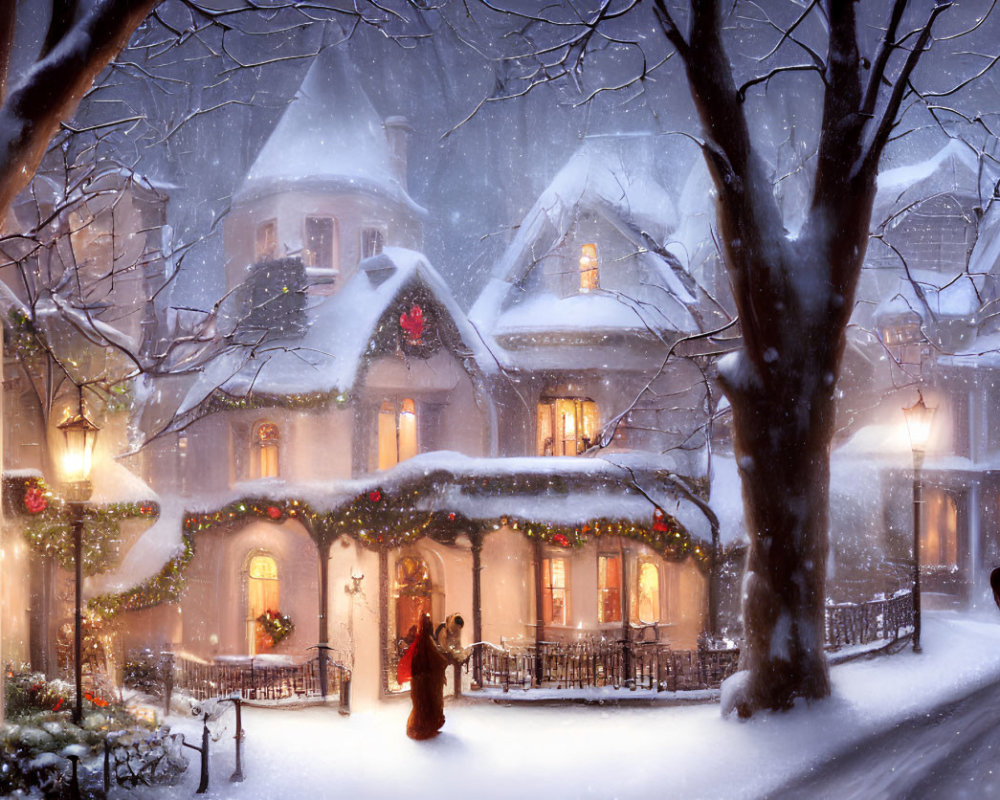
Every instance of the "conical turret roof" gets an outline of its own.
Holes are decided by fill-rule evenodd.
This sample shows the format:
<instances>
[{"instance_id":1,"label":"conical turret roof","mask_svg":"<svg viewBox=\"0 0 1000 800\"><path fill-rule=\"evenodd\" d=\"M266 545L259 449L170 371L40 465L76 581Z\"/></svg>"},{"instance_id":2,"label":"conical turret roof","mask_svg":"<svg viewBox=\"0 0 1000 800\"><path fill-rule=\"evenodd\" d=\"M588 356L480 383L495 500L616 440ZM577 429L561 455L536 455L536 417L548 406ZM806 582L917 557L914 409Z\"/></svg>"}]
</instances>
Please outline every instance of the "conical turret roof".
<instances>
[{"instance_id":1,"label":"conical turret roof","mask_svg":"<svg viewBox=\"0 0 1000 800\"><path fill-rule=\"evenodd\" d=\"M255 160L238 194L244 196L279 190L291 186L354 187L382 193L409 204L413 204L393 172L389 149L382 121L361 86L358 73L342 44L327 46L316 56L299 89Z\"/></svg>"}]
</instances>

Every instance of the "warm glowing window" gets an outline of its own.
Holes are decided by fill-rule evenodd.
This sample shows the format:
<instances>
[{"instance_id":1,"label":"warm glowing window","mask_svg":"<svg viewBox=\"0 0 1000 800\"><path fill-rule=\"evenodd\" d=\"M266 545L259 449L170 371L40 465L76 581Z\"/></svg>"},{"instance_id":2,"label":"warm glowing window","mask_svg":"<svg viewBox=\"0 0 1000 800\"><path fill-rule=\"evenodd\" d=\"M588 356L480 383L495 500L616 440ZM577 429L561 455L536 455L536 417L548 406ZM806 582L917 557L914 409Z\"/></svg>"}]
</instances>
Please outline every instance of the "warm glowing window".
<instances>
[{"instance_id":1,"label":"warm glowing window","mask_svg":"<svg viewBox=\"0 0 1000 800\"><path fill-rule=\"evenodd\" d=\"M417 419L414 399L406 398L399 401L385 400L379 410L377 426L378 448L378 470L387 469L402 461L409 459L417 454Z\"/></svg>"},{"instance_id":2,"label":"warm glowing window","mask_svg":"<svg viewBox=\"0 0 1000 800\"><path fill-rule=\"evenodd\" d=\"M256 429L256 443L258 450L258 457L259 477L277 477L279 473L279 465L278 456L280 436L278 427L274 423L266 422L258 425Z\"/></svg>"},{"instance_id":3,"label":"warm glowing window","mask_svg":"<svg viewBox=\"0 0 1000 800\"><path fill-rule=\"evenodd\" d=\"M305 221L305 245L303 249L303 261L305 266L332 269L338 266L335 260L337 240L337 232L335 220L329 217L307 217Z\"/></svg>"},{"instance_id":4,"label":"warm glowing window","mask_svg":"<svg viewBox=\"0 0 1000 800\"><path fill-rule=\"evenodd\" d=\"M941 566L952 567L957 566L957 510L955 502L951 495L939 489L927 488L924 492L924 503L922 517L920 550L921 563L927 566Z\"/></svg>"},{"instance_id":5,"label":"warm glowing window","mask_svg":"<svg viewBox=\"0 0 1000 800\"><path fill-rule=\"evenodd\" d=\"M376 228L367 228L361 230L361 260L380 254L383 250L384 242L384 236L381 230Z\"/></svg>"},{"instance_id":6,"label":"warm glowing window","mask_svg":"<svg viewBox=\"0 0 1000 800\"><path fill-rule=\"evenodd\" d=\"M397 636L408 644L412 642L419 628L419 624L423 614L431 614L432 584L427 563L424 559L412 556L405 556L396 561L395 589L396 603L396 626Z\"/></svg>"},{"instance_id":7,"label":"warm glowing window","mask_svg":"<svg viewBox=\"0 0 1000 800\"><path fill-rule=\"evenodd\" d=\"M660 579L658 566L652 559L641 558L637 566L637 588L635 602L635 610L633 616L638 623L655 623L660 621Z\"/></svg>"},{"instance_id":8,"label":"warm glowing window","mask_svg":"<svg viewBox=\"0 0 1000 800\"><path fill-rule=\"evenodd\" d=\"M622 618L621 613L622 562L621 555L614 554L610 555L598 555L598 616L599 622L605 623L612 622L620 622Z\"/></svg>"},{"instance_id":9,"label":"warm glowing window","mask_svg":"<svg viewBox=\"0 0 1000 800\"><path fill-rule=\"evenodd\" d=\"M280 611L278 569L273 557L266 555L255 555L250 558L248 566L248 633L247 640L248 650L252 654L261 652L274 645L267 633L257 621L258 617L267 611Z\"/></svg>"},{"instance_id":10,"label":"warm glowing window","mask_svg":"<svg viewBox=\"0 0 1000 800\"><path fill-rule=\"evenodd\" d=\"M261 223L257 226L255 247L256 261L274 260L277 256L277 221L272 219Z\"/></svg>"},{"instance_id":11,"label":"warm glowing window","mask_svg":"<svg viewBox=\"0 0 1000 800\"><path fill-rule=\"evenodd\" d=\"M565 625L567 610L567 560L560 558L543 559L543 621L547 624Z\"/></svg>"},{"instance_id":12,"label":"warm glowing window","mask_svg":"<svg viewBox=\"0 0 1000 800\"><path fill-rule=\"evenodd\" d=\"M597 245L593 243L588 243L581 246L581 253L579 261L580 287L581 291L587 291L599 288L598 273L598 262Z\"/></svg>"},{"instance_id":13,"label":"warm glowing window","mask_svg":"<svg viewBox=\"0 0 1000 800\"><path fill-rule=\"evenodd\" d=\"M598 407L592 400L576 398L543 398L538 406L537 425L537 451L539 455L573 456L583 452L593 445L599 426Z\"/></svg>"}]
</instances>

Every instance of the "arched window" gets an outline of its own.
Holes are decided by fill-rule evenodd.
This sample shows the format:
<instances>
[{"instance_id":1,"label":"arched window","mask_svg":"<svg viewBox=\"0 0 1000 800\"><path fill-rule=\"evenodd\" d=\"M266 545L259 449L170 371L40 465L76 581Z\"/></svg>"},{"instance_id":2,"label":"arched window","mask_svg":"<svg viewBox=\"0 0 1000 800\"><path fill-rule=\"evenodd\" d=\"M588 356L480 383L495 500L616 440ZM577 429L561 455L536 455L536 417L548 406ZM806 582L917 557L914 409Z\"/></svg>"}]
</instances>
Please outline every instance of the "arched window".
<instances>
[{"instance_id":1,"label":"arched window","mask_svg":"<svg viewBox=\"0 0 1000 800\"><path fill-rule=\"evenodd\" d=\"M273 644L261 626L257 623L257 619L267 611L278 612L280 608L279 584L277 564L274 558L265 554L255 554L249 559L247 576L248 602L247 618L248 628L248 649L251 655L267 650Z\"/></svg>"},{"instance_id":2,"label":"arched window","mask_svg":"<svg viewBox=\"0 0 1000 800\"><path fill-rule=\"evenodd\" d=\"M402 649L412 642L419 628L419 623L424 613L431 614L432 583L428 566L425 560L416 556L405 556L396 561L395 580L396 620L396 635Z\"/></svg>"},{"instance_id":3,"label":"arched window","mask_svg":"<svg viewBox=\"0 0 1000 800\"><path fill-rule=\"evenodd\" d=\"M660 621L660 579L658 565L651 558L640 558L637 567L636 615L638 623L656 623Z\"/></svg>"},{"instance_id":4,"label":"arched window","mask_svg":"<svg viewBox=\"0 0 1000 800\"><path fill-rule=\"evenodd\" d=\"M270 422L262 422L255 429L255 444L258 449L258 477L277 477L279 473L279 453L280 433L277 425Z\"/></svg>"}]
</instances>

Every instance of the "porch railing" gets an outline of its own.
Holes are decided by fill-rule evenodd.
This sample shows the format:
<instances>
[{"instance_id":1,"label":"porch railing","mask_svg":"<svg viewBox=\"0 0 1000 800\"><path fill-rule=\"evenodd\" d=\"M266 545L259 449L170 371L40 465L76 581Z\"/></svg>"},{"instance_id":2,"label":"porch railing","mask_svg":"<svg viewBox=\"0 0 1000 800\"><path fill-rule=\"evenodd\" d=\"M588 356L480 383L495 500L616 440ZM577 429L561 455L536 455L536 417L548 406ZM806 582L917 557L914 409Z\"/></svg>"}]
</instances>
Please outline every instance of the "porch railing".
<instances>
[{"instance_id":1,"label":"porch railing","mask_svg":"<svg viewBox=\"0 0 1000 800\"><path fill-rule=\"evenodd\" d=\"M209 662L187 654L179 653L174 656L173 673L174 687L185 690L199 700L238 694L245 700L274 701L321 696L318 658L296 664L276 664L263 662L250 658L236 662ZM344 690L349 683L351 674L349 669L331 660L327 662L328 698L348 699L348 692Z\"/></svg>"},{"instance_id":2,"label":"porch railing","mask_svg":"<svg viewBox=\"0 0 1000 800\"><path fill-rule=\"evenodd\" d=\"M736 670L739 652L734 649L719 650L703 648L695 651L675 650L662 643L587 640L573 643L542 642L540 649L531 644L523 647L497 647L488 643L480 643L482 686L508 690L512 687L526 689L534 685L551 688L599 688L604 687L672 691L718 688L722 681ZM541 683L536 685L533 679L536 674L541 674Z\"/></svg>"},{"instance_id":3,"label":"porch railing","mask_svg":"<svg viewBox=\"0 0 1000 800\"><path fill-rule=\"evenodd\" d=\"M911 592L905 591L888 598L882 598L862 603L849 603L827 604L826 609L826 646L828 650L838 650L844 647L869 644L878 641L894 641L913 626L913 605Z\"/></svg>"},{"instance_id":4,"label":"porch railing","mask_svg":"<svg viewBox=\"0 0 1000 800\"><path fill-rule=\"evenodd\" d=\"M556 689L609 687L661 691L685 691L718 688L724 679L736 671L739 659L739 648L719 648L706 644L695 650L675 650L667 643L605 639L597 637L574 642L542 642L537 648L534 644L497 646L483 641L473 646L473 657L466 661L466 668L474 672L473 678L482 688L552 688ZM826 649L833 651L849 646L895 641L913 625L913 610L910 592L905 592L892 597L861 603L828 604L826 608Z\"/></svg>"}]
</instances>

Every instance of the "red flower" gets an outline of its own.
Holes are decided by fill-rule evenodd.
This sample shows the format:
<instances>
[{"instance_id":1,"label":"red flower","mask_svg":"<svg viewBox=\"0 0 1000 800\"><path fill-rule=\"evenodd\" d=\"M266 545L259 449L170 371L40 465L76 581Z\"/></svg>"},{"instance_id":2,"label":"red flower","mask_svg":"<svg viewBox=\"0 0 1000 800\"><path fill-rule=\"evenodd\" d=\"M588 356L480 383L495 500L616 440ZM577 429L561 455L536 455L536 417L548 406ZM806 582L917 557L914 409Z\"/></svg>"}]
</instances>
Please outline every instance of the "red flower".
<instances>
[{"instance_id":1,"label":"red flower","mask_svg":"<svg viewBox=\"0 0 1000 800\"><path fill-rule=\"evenodd\" d=\"M271 519L278 519L281 515L280 509L275 506L269 506L267 509L267 513Z\"/></svg>"},{"instance_id":2,"label":"red flower","mask_svg":"<svg viewBox=\"0 0 1000 800\"><path fill-rule=\"evenodd\" d=\"M653 516L653 530L660 532L667 532L669 529L664 519L664 513L660 508L655 508Z\"/></svg>"},{"instance_id":3,"label":"red flower","mask_svg":"<svg viewBox=\"0 0 1000 800\"><path fill-rule=\"evenodd\" d=\"M448 517L449 521L454 521L456 517L456 516L454 512L449 512Z\"/></svg>"},{"instance_id":4,"label":"red flower","mask_svg":"<svg viewBox=\"0 0 1000 800\"><path fill-rule=\"evenodd\" d=\"M368 497L371 502L376 503L380 502L382 498L382 494L381 491L376 489L369 492Z\"/></svg>"},{"instance_id":5,"label":"red flower","mask_svg":"<svg viewBox=\"0 0 1000 800\"><path fill-rule=\"evenodd\" d=\"M557 533L554 537L554 541L559 545L563 547L569 547L569 540L565 535L561 533Z\"/></svg>"},{"instance_id":6,"label":"red flower","mask_svg":"<svg viewBox=\"0 0 1000 800\"><path fill-rule=\"evenodd\" d=\"M47 507L47 501L41 488L36 485L31 485L25 490L24 502L25 506L29 513L36 514L44 511Z\"/></svg>"},{"instance_id":7,"label":"red flower","mask_svg":"<svg viewBox=\"0 0 1000 800\"><path fill-rule=\"evenodd\" d=\"M64 698L60 697L53 708L53 711L57 711L61 708L62 704L63 706Z\"/></svg>"}]
</instances>

